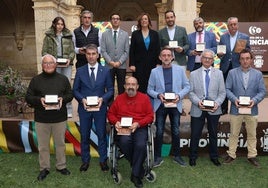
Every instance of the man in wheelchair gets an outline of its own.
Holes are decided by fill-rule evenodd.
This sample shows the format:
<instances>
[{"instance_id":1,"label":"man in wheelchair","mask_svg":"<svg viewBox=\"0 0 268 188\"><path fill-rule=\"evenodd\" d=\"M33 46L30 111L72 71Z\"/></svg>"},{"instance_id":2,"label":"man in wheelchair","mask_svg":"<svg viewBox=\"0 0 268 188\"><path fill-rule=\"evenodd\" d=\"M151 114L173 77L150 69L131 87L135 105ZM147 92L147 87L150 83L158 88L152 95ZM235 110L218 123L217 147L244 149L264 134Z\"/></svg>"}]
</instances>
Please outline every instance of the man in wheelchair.
<instances>
[{"instance_id":1,"label":"man in wheelchair","mask_svg":"<svg viewBox=\"0 0 268 188\"><path fill-rule=\"evenodd\" d=\"M146 145L148 137L148 131L147 126L152 123L154 118L154 114L150 100L147 95L137 91L139 86L136 78L132 77L128 77L125 81L125 93L118 96L112 104L108 112L108 119L110 124L114 125L117 132L118 145L121 151L129 162L132 168L131 176L131 180L136 187L143 187L142 179L145 174L145 170L143 166L146 158Z\"/></svg>"}]
</instances>

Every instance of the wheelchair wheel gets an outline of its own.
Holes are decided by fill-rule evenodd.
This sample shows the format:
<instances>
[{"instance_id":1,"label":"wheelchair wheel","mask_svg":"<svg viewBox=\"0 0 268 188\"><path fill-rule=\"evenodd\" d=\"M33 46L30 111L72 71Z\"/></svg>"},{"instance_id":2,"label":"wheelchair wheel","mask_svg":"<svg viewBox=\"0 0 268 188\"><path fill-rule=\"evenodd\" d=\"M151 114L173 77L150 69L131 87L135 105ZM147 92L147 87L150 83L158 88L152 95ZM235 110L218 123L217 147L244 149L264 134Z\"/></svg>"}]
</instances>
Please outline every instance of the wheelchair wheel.
<instances>
[{"instance_id":1,"label":"wheelchair wheel","mask_svg":"<svg viewBox=\"0 0 268 188\"><path fill-rule=\"evenodd\" d=\"M156 180L156 173L152 170L147 174L145 175L145 179L149 182L155 182Z\"/></svg>"},{"instance_id":2,"label":"wheelchair wheel","mask_svg":"<svg viewBox=\"0 0 268 188\"><path fill-rule=\"evenodd\" d=\"M117 173L113 174L114 183L117 184L121 184L122 182L122 176L120 172L115 172Z\"/></svg>"}]
</instances>

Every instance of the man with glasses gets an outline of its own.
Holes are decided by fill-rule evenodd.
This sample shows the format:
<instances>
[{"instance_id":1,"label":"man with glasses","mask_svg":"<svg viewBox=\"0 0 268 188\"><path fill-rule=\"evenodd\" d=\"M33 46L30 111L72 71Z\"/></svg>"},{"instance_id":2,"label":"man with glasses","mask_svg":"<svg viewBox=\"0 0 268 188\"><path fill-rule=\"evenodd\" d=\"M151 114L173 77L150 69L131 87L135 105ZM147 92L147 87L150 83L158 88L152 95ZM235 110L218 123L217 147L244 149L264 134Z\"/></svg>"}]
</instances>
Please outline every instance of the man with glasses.
<instances>
[{"instance_id":1,"label":"man with glasses","mask_svg":"<svg viewBox=\"0 0 268 188\"><path fill-rule=\"evenodd\" d=\"M97 28L95 28L92 24L93 18L93 14L91 11L85 10L81 13L81 19L82 25L75 29L74 32L73 36L73 40L75 47L76 57L77 61L76 64L76 68L78 68L82 66L87 64L87 60L85 54L85 47L89 44L95 44L98 48L99 53L100 51L101 35L101 31ZM99 56L98 63L100 58Z\"/></svg>"},{"instance_id":2,"label":"man with glasses","mask_svg":"<svg viewBox=\"0 0 268 188\"><path fill-rule=\"evenodd\" d=\"M56 72L57 63L55 58L51 54L47 54L42 57L42 68L43 72L36 76L32 78L28 88L26 96L26 100L29 105L34 108L34 119L36 127L37 138L38 142L39 158L40 172L37 178L40 181L44 180L50 171L50 136L52 135L54 141L56 153L56 171L64 175L69 175L70 171L66 167L65 144L65 135L67 119L67 113L66 104L71 101L72 101L73 97L72 93L71 86L67 77L61 74Z\"/></svg>"},{"instance_id":3,"label":"man with glasses","mask_svg":"<svg viewBox=\"0 0 268 188\"><path fill-rule=\"evenodd\" d=\"M226 94L224 82L223 75L221 71L212 67L214 56L215 55L213 51L208 49L206 49L202 52L201 57L202 67L196 70L191 72L190 77L190 87L189 98L192 103L190 112L191 118L191 140L190 144L189 165L194 167L196 164L196 160L198 156L198 149L199 141L201 137L203 128L206 121L209 135L209 153L211 162L216 166L220 166L221 164L218 159L219 156L217 146L217 136L219 119L222 112L220 107L225 98Z\"/></svg>"},{"instance_id":4,"label":"man with glasses","mask_svg":"<svg viewBox=\"0 0 268 188\"><path fill-rule=\"evenodd\" d=\"M129 37L128 33L120 28L120 21L121 19L119 14L115 13L113 13L110 17L111 25L112 23L112 28L106 31L102 34L101 49L101 53L104 58L106 62L106 67L107 65L110 69L111 74L113 81L113 85L115 81L115 77L117 78L117 82L118 94L125 92L124 85L126 73L126 62L128 58L129 50Z\"/></svg>"}]
</instances>

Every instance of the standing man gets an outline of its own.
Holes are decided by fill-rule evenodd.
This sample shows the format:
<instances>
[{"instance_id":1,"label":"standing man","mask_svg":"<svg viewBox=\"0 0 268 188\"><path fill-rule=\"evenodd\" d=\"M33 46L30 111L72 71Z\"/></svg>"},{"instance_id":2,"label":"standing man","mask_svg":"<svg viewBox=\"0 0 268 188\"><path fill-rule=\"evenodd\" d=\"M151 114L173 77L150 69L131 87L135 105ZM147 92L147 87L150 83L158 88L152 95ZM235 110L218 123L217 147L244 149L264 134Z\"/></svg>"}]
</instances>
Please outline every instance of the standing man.
<instances>
[{"instance_id":1,"label":"standing man","mask_svg":"<svg viewBox=\"0 0 268 188\"><path fill-rule=\"evenodd\" d=\"M207 127L209 135L209 151L210 159L214 165L219 166L222 164L217 160L219 156L217 146L217 136L219 119L222 112L220 107L226 96L224 81L222 72L212 66L214 59L215 54L211 49L206 49L202 52L201 57L202 67L190 73L190 87L189 98L192 103L190 112L191 118L191 136L190 149L189 162L190 166L195 166L198 155L198 148L199 142L205 122L207 122ZM213 103L209 107L207 102Z\"/></svg>"},{"instance_id":2,"label":"standing man","mask_svg":"<svg viewBox=\"0 0 268 188\"><path fill-rule=\"evenodd\" d=\"M90 133L92 128L93 120L96 129L96 133L98 138L98 150L100 157L100 166L102 171L108 171L109 168L107 164L107 151L106 128L106 122L107 104L109 100L112 96L114 92L113 86L109 69L100 65L97 61L99 56L97 46L93 44L91 44L86 47L86 56L88 63L87 65L77 69L77 72L75 76L73 87L73 92L75 97L78 102L78 110L80 122L81 148L82 164L79 171L87 171L90 161L90 153L89 149L90 141ZM91 103L92 98L96 106ZM94 101L95 97L96 101Z\"/></svg>"},{"instance_id":3,"label":"standing man","mask_svg":"<svg viewBox=\"0 0 268 188\"><path fill-rule=\"evenodd\" d=\"M93 18L93 14L91 11L85 10L81 13L81 19L82 25L75 29L74 32L73 37L73 41L75 46L76 60L77 58L76 67L77 68L87 64L87 59L85 53L85 47L89 44L93 44L97 45L98 49L98 52L100 52L101 34L101 30L100 32L98 28L95 28L92 24Z\"/></svg>"},{"instance_id":4,"label":"standing man","mask_svg":"<svg viewBox=\"0 0 268 188\"><path fill-rule=\"evenodd\" d=\"M226 82L226 90L228 99L231 101L230 118L230 131L228 156L224 162L226 164L230 163L235 160L236 156L236 151L238 143L239 135L242 124L244 121L247 135L247 145L248 153L247 157L249 162L256 167L260 166L256 159L257 153L256 144L257 146L256 131L258 120L258 105L264 98L266 94L266 90L264 82L262 73L259 71L251 67L254 58L252 53L249 49L245 49L240 52L240 67L230 70ZM242 98L244 99L242 102Z\"/></svg>"},{"instance_id":5,"label":"standing man","mask_svg":"<svg viewBox=\"0 0 268 188\"><path fill-rule=\"evenodd\" d=\"M183 160L180 155L180 141L179 134L180 118L180 114L182 111L182 101L185 95L189 92L190 88L189 82L186 76L185 72L182 67L172 63L173 58L173 54L171 49L167 48L163 48L160 53L159 58L162 62L162 66L159 66L153 69L149 79L147 92L153 99L153 105L156 117L156 128L155 151L155 160L154 165L155 167L159 166L163 163L163 159L161 157L161 151L163 140L163 136L165 128L165 123L167 115L169 115L170 122L171 126L172 142L174 158L174 161L182 166L186 166L186 164ZM170 97L167 98L168 94Z\"/></svg>"},{"instance_id":6,"label":"standing man","mask_svg":"<svg viewBox=\"0 0 268 188\"><path fill-rule=\"evenodd\" d=\"M180 65L183 66L183 67L186 72L186 53L189 48L189 44L186 30L184 27L175 25L175 21L176 17L174 12L173 10L169 10L165 12L165 19L167 26L159 31L160 45L161 48L169 46L169 47L173 49L175 57L175 62ZM170 46L172 40L177 42L177 46Z\"/></svg>"},{"instance_id":7,"label":"standing man","mask_svg":"<svg viewBox=\"0 0 268 188\"><path fill-rule=\"evenodd\" d=\"M61 74L56 72L57 63L55 57L49 54L47 54L42 57L42 73L32 78L27 91L26 98L27 103L34 108L34 119L36 127L37 138L38 142L39 158L40 172L37 178L40 181L44 180L50 171L50 140L51 134L54 141L56 153L56 171L57 171L64 175L69 175L70 171L66 167L65 144L65 135L67 120L67 113L66 104L71 101L72 101L73 97L72 93L71 86L67 77ZM54 95L54 103L58 103L54 109L47 109L51 106L46 102L50 102L45 97L49 95Z\"/></svg>"},{"instance_id":8,"label":"standing man","mask_svg":"<svg viewBox=\"0 0 268 188\"><path fill-rule=\"evenodd\" d=\"M194 19L193 24L194 27L196 32L194 32L188 35L189 45L189 49L187 52L188 57L187 70L192 71L193 71L201 67L202 66L201 59L201 55L202 51L198 51L196 48L197 44L204 44L205 49L209 49L216 53L217 47L216 37L214 33L205 31L204 26L204 22L203 18L199 17Z\"/></svg>"},{"instance_id":9,"label":"standing man","mask_svg":"<svg viewBox=\"0 0 268 188\"><path fill-rule=\"evenodd\" d=\"M134 183L135 187L143 187L142 179L145 175L145 171L143 165L147 155L146 152L146 145L148 138L147 128L148 124L152 123L154 118L154 114L150 100L148 96L138 91L139 86L136 78L132 77L127 77L125 85L125 93L120 95L116 98L108 112L108 119L111 124L114 125L117 132L121 132L120 130L124 129L128 129L130 133L129 135L117 135L118 139L118 143L121 150L125 155L127 160L130 162L132 168L131 177L131 181ZM132 122L129 128L123 128L121 125L121 119L125 117L132 118Z\"/></svg>"},{"instance_id":10,"label":"standing man","mask_svg":"<svg viewBox=\"0 0 268 188\"><path fill-rule=\"evenodd\" d=\"M238 18L236 17L229 17L227 21L228 33L225 34L220 37L220 40L219 45L225 45L226 47L226 53L218 53L218 57L219 56L221 60L220 65L220 69L223 73L224 78L225 82L229 71L230 70L240 66L239 61L239 54L241 50L246 48L250 49L250 47L249 36L244 33L238 31ZM222 110L223 114L227 114L228 112L228 101L227 96L222 106Z\"/></svg>"},{"instance_id":11,"label":"standing man","mask_svg":"<svg viewBox=\"0 0 268 188\"><path fill-rule=\"evenodd\" d=\"M128 58L129 52L129 38L128 33L120 28L120 22L121 18L119 14L115 13L110 16L110 20L112 25L112 28L106 31L102 34L101 49L102 56L103 56L106 62L106 65L109 66L112 77L112 81L114 85L115 80L115 76L117 78L117 82L118 94L120 94L124 92L124 85L126 73L126 62Z\"/></svg>"}]
</instances>

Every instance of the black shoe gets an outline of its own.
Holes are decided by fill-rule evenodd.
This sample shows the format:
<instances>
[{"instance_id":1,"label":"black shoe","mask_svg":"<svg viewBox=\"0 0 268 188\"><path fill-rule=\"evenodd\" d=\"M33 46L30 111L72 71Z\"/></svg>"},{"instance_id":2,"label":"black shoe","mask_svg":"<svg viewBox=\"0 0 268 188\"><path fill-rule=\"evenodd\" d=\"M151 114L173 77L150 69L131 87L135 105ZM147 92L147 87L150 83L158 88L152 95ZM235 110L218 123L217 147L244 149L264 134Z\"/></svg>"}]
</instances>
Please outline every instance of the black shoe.
<instances>
[{"instance_id":1,"label":"black shoe","mask_svg":"<svg viewBox=\"0 0 268 188\"><path fill-rule=\"evenodd\" d=\"M140 188L143 187L143 184L140 178L135 176L132 174L131 176L131 180L134 184L136 188Z\"/></svg>"},{"instance_id":2,"label":"black shoe","mask_svg":"<svg viewBox=\"0 0 268 188\"><path fill-rule=\"evenodd\" d=\"M231 157L228 155L224 161L223 164L228 164L232 163L235 159Z\"/></svg>"},{"instance_id":3,"label":"black shoe","mask_svg":"<svg viewBox=\"0 0 268 188\"><path fill-rule=\"evenodd\" d=\"M107 161L103 161L105 162L100 162L100 166L102 171L105 172L107 172L109 170L109 166L107 165Z\"/></svg>"},{"instance_id":4,"label":"black shoe","mask_svg":"<svg viewBox=\"0 0 268 188\"><path fill-rule=\"evenodd\" d=\"M45 169L41 171L40 172L37 178L40 182L41 181L44 180L49 173L50 172L46 169Z\"/></svg>"},{"instance_id":5,"label":"black shoe","mask_svg":"<svg viewBox=\"0 0 268 188\"><path fill-rule=\"evenodd\" d=\"M196 166L196 160L194 159L190 159L189 161L189 165L192 166Z\"/></svg>"},{"instance_id":6,"label":"black shoe","mask_svg":"<svg viewBox=\"0 0 268 188\"><path fill-rule=\"evenodd\" d=\"M85 171L87 171L89 167L89 163L83 163L80 167L80 172Z\"/></svg>"},{"instance_id":7,"label":"black shoe","mask_svg":"<svg viewBox=\"0 0 268 188\"><path fill-rule=\"evenodd\" d=\"M254 166L258 168L260 167L260 165L257 160L256 158L249 158L247 159L248 161L249 162Z\"/></svg>"},{"instance_id":8,"label":"black shoe","mask_svg":"<svg viewBox=\"0 0 268 188\"><path fill-rule=\"evenodd\" d=\"M221 166L221 164L218 159L211 159L212 163L216 166Z\"/></svg>"},{"instance_id":9,"label":"black shoe","mask_svg":"<svg viewBox=\"0 0 268 188\"><path fill-rule=\"evenodd\" d=\"M60 170L58 169L56 169L56 171L61 173L63 175L70 175L71 174L69 170L66 168Z\"/></svg>"}]
</instances>

